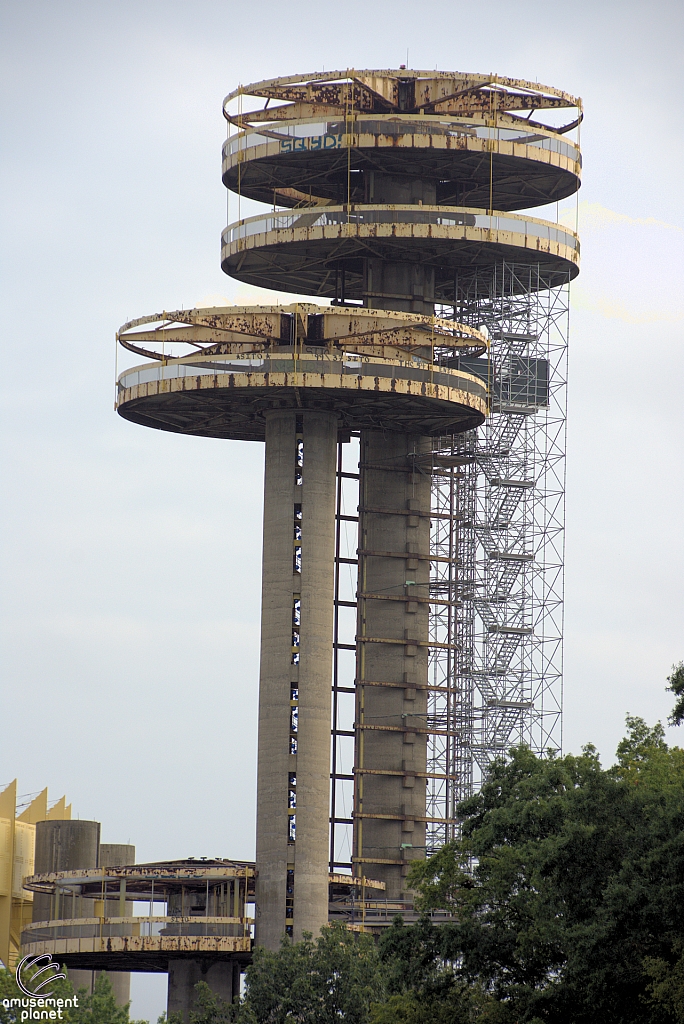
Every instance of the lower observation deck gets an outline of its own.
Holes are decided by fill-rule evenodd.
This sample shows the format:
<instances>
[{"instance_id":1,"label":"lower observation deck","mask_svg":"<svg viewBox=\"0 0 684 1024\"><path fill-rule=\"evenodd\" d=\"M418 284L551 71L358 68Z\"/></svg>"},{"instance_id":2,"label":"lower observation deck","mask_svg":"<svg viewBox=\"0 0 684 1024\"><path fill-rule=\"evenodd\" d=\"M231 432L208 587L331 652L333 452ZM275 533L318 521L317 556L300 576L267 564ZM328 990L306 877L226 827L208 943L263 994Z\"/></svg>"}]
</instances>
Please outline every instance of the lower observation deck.
<instances>
[{"instance_id":1,"label":"lower observation deck","mask_svg":"<svg viewBox=\"0 0 684 1024\"><path fill-rule=\"evenodd\" d=\"M579 239L573 231L561 225L536 218L501 212L487 213L474 208L389 205L303 207L294 212L272 212L244 219L228 226L222 236L222 269L231 277L257 286L336 298L340 295L339 274L343 268L345 273L344 295L348 299L369 300L369 305L382 307L382 296L374 296L364 281L364 262L374 259L397 263L418 263L435 271L435 301L450 301L453 297L455 279L481 281L482 295L487 295L491 270L503 261L534 266L539 276L539 287L550 288L564 284L579 273Z\"/></svg>"},{"instance_id":2,"label":"lower observation deck","mask_svg":"<svg viewBox=\"0 0 684 1024\"><path fill-rule=\"evenodd\" d=\"M71 969L166 972L171 959L198 959L212 963L228 960L246 964L251 959L253 918L247 915L247 905L254 902L254 863L226 861L185 861L47 873L27 878L26 888L50 897L52 920L30 924L22 931L22 956L49 954ZM131 901L145 904L149 912L132 916L129 909ZM75 916L63 919L59 912L67 906ZM158 915L159 906L165 906L166 914Z\"/></svg>"},{"instance_id":3,"label":"lower observation deck","mask_svg":"<svg viewBox=\"0 0 684 1024\"><path fill-rule=\"evenodd\" d=\"M339 415L341 430L372 429L410 430L423 434L437 434L469 429L482 423L488 410L488 388L483 378L438 364L435 352L482 351L486 339L471 328L432 318L399 314L377 314L369 310L296 305L279 312L272 307L190 311L144 318L126 325L119 334L120 344L138 353L155 356L143 343L192 344L201 351L176 357L158 355L156 361L126 370L118 378L117 410L126 419L160 429L205 436L263 441L266 411L287 408L334 411ZM162 330L134 331L154 321L166 322Z\"/></svg>"},{"instance_id":4,"label":"lower observation deck","mask_svg":"<svg viewBox=\"0 0 684 1024\"><path fill-rule=\"evenodd\" d=\"M252 948L251 919L209 917L200 919L159 916L137 917L84 918L42 922L28 925L22 933L22 954L34 956L48 953L73 969L102 969L128 971L167 971L169 959L207 957L213 961L227 959L249 960Z\"/></svg>"},{"instance_id":5,"label":"lower observation deck","mask_svg":"<svg viewBox=\"0 0 684 1024\"><path fill-rule=\"evenodd\" d=\"M230 960L244 967L252 960L254 918L246 912L254 903L255 864L224 861L190 861L56 872L33 876L26 881L26 888L50 897L54 919L27 925L22 932L22 957L48 954L71 969L143 972L168 972L169 962L187 959L213 963ZM413 911L409 905L400 907L383 901L385 883L333 873L329 878L330 920L344 921L354 928L367 920L368 927L387 927L398 910ZM148 905L150 912L116 917L111 911L132 901ZM65 898L80 916L64 919L57 916ZM167 912L162 916L151 911L163 903Z\"/></svg>"}]
</instances>

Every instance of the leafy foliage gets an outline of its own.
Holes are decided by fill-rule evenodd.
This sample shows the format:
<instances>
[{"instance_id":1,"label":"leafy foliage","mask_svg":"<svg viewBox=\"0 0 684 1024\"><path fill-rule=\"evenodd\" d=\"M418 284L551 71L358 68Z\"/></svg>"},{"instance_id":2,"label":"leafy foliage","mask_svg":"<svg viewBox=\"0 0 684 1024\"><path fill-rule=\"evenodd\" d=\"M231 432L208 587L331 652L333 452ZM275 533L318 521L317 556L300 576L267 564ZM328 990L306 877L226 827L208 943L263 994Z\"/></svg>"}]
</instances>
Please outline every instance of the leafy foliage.
<instances>
[{"instance_id":1,"label":"leafy foliage","mask_svg":"<svg viewBox=\"0 0 684 1024\"><path fill-rule=\"evenodd\" d=\"M667 677L668 681L668 685L667 689L675 694L678 698L671 714L669 720L672 725L680 725L684 720L684 662L680 661L678 665L673 665L671 675Z\"/></svg>"},{"instance_id":2,"label":"leafy foliage","mask_svg":"<svg viewBox=\"0 0 684 1024\"><path fill-rule=\"evenodd\" d=\"M392 926L380 937L379 948L381 957L386 964L387 985L390 996L386 1003L373 1006L370 1024L389 1024L394 1020L415 1024L464 1024L476 1019L489 1024L499 1024L508 1020L499 1003L478 984L467 983L449 961L444 940L448 944L448 929L433 924L426 915L416 925L405 927L401 917L397 917Z\"/></svg>"},{"instance_id":3,"label":"leafy foliage","mask_svg":"<svg viewBox=\"0 0 684 1024\"><path fill-rule=\"evenodd\" d=\"M129 1004L122 1006L117 1005L109 978L103 972L96 976L92 994L86 995L85 990L79 990L79 1006L68 1011L70 1024L129 1024Z\"/></svg>"},{"instance_id":4,"label":"leafy foliage","mask_svg":"<svg viewBox=\"0 0 684 1024\"><path fill-rule=\"evenodd\" d=\"M189 1011L187 1023L181 1014L171 1014L168 1018L164 1015L158 1019L157 1024L232 1024L236 1017L238 1010L237 1006L226 1002L214 993L206 982L200 981L194 986L195 990L194 1008Z\"/></svg>"},{"instance_id":5,"label":"leafy foliage","mask_svg":"<svg viewBox=\"0 0 684 1024\"><path fill-rule=\"evenodd\" d=\"M321 929L321 935L314 941L310 935L297 944L285 939L279 950L274 952L260 948L255 949L253 962L247 971L247 992L237 1018L241 1024L325 1024L334 1021L343 1021L347 1024L367 1024L371 1003L384 995L383 971L374 939L369 935L352 933L340 924Z\"/></svg>"},{"instance_id":6,"label":"leafy foliage","mask_svg":"<svg viewBox=\"0 0 684 1024\"><path fill-rule=\"evenodd\" d=\"M524 747L513 751L509 764L498 763L478 795L460 805L464 837L429 860L415 865L409 882L418 888L423 909L448 908L454 913L454 923L439 928L439 939L425 946L436 967L489 993L519 1021L540 1020L626 1024L672 1020L673 995L665 995L663 966L673 964L676 944L684 938L684 750L667 748L661 725L651 729L640 719L627 718L628 735L618 747L618 764L605 772L594 749L588 746L579 757L537 757ZM399 954L410 969L415 957Z\"/></svg>"},{"instance_id":7,"label":"leafy foliage","mask_svg":"<svg viewBox=\"0 0 684 1024\"><path fill-rule=\"evenodd\" d=\"M516 1024L684 1024L684 750L666 745L663 727L627 716L627 734L618 747L616 764L605 771L594 748L587 745L579 756L537 756L524 746L511 751L509 760L495 763L479 794L459 805L463 836L426 861L414 863L407 883L416 890L421 919L409 928L399 916L379 939L334 925L295 944L285 939L277 952L257 948L246 978L246 998L238 1005L227 1005L200 981L189 1024ZM117 1007L106 975L100 975L92 995L79 992L79 1006L63 1013L68 1024L129 1024L128 1007ZM17 1024L19 1014L2 1006L2 999L19 995L12 973L0 969L0 1024ZM684 662L667 679L678 699L670 721L684 723ZM436 925L428 915L437 908L451 912L450 922ZM54 993L66 997L74 993L68 980ZM173 1016L165 1024L186 1024Z\"/></svg>"}]
</instances>

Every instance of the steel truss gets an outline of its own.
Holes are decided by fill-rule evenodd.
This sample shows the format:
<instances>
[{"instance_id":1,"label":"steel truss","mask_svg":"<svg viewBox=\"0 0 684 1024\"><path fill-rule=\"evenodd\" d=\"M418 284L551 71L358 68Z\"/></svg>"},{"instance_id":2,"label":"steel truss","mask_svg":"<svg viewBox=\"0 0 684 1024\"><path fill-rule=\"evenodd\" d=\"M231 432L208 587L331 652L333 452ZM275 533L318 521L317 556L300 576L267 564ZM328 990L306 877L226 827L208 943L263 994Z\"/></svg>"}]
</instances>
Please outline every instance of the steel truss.
<instances>
[{"instance_id":1,"label":"steel truss","mask_svg":"<svg viewBox=\"0 0 684 1024\"><path fill-rule=\"evenodd\" d=\"M458 834L457 805L478 789L492 762L523 742L536 753L562 748L563 596L567 363L569 315L569 284L546 290L537 267L502 263L494 269L487 297L482 298L482 281L455 282L456 302L435 312L485 330L489 337L488 373L491 391L491 415L479 430L436 439L430 461L421 456L421 470L432 474L431 583L428 718L428 774L426 855L430 855ZM344 514L338 497L337 519L331 834L331 870L352 867L341 857L342 833L351 829L351 818L340 809L342 787L351 785L347 757L341 758L340 745L353 736L353 716L341 711L340 693L353 693L353 677L341 667L340 652L353 650L352 620L344 633L339 609L354 606L351 594L340 594L340 565L356 563L355 552L342 544L342 526L357 517ZM343 471L341 444L338 459L338 495L344 480L355 480L356 474Z\"/></svg>"}]
</instances>

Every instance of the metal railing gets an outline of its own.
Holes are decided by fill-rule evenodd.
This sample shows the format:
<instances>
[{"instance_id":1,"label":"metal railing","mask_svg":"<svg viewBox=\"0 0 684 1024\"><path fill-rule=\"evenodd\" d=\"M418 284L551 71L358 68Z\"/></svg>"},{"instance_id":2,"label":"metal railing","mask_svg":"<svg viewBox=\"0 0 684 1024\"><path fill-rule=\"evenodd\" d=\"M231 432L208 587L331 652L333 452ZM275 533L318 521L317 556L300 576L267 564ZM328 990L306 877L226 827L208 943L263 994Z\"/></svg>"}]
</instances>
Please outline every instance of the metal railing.
<instances>
[{"instance_id":1,"label":"metal railing","mask_svg":"<svg viewBox=\"0 0 684 1024\"><path fill-rule=\"evenodd\" d=\"M464 137L529 146L556 153L576 162L582 162L579 147L553 133L538 129L527 131L520 128L493 127L473 124L471 120L459 121L437 115L423 118L407 115L392 114L384 118L380 114L369 118L359 118L350 122L352 147L359 144L359 135L376 136L437 135L449 137ZM267 144L280 143L280 152L293 152L306 149L333 149L347 146L347 127L344 121L301 120L289 122L273 122L270 126L244 130L228 137L222 148L224 162L238 152Z\"/></svg>"},{"instance_id":2,"label":"metal railing","mask_svg":"<svg viewBox=\"0 0 684 1024\"><path fill-rule=\"evenodd\" d=\"M572 230L558 224L537 218L496 211L489 214L475 208L403 205L316 206L300 208L295 211L276 211L245 218L227 226L222 233L222 246L227 246L251 236L288 230L319 228L344 225L360 228L369 225L420 225L451 228L459 227L479 229L488 232L508 232L526 237L539 238L565 245L573 251L579 253L579 238Z\"/></svg>"},{"instance_id":3,"label":"metal railing","mask_svg":"<svg viewBox=\"0 0 684 1024\"><path fill-rule=\"evenodd\" d=\"M420 361L381 360L377 357L365 357L359 354L344 358L343 353L317 356L293 354L287 357L236 359L234 355L201 357L191 356L154 364L147 364L123 372L118 379L118 389L124 390L144 383L205 375L226 374L291 374L297 372L317 375L326 374L352 376L368 376L435 384L475 394L484 398L487 393L487 386L478 376Z\"/></svg>"},{"instance_id":4,"label":"metal railing","mask_svg":"<svg viewBox=\"0 0 684 1024\"><path fill-rule=\"evenodd\" d=\"M21 935L22 945L44 942L98 938L155 937L241 937L249 935L253 922L251 918L207 917L182 917L136 916L132 917L88 918L33 923L26 926Z\"/></svg>"}]
</instances>

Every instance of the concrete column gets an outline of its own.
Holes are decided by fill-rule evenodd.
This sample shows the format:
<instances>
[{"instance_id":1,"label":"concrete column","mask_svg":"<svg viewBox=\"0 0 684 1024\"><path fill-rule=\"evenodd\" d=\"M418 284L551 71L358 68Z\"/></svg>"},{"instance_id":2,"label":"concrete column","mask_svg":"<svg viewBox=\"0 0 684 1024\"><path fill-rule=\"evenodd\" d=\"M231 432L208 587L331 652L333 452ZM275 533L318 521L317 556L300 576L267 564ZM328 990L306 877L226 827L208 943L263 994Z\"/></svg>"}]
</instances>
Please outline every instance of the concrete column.
<instances>
[{"instance_id":1,"label":"concrete column","mask_svg":"<svg viewBox=\"0 0 684 1024\"><path fill-rule=\"evenodd\" d=\"M275 949L285 933L298 940L306 930L316 935L328 919L328 861L331 683L333 604L335 463L337 434L337 415L326 412L282 410L266 414L266 443L257 812L257 943Z\"/></svg>"},{"instance_id":2,"label":"concrete column","mask_svg":"<svg viewBox=\"0 0 684 1024\"><path fill-rule=\"evenodd\" d=\"M196 984L201 981L205 982L216 996L228 1003L232 1003L234 987L234 967L231 961L221 961L209 963L205 960L185 958L169 959L168 977L167 1018L177 1012L186 1023L191 1011L195 1010Z\"/></svg>"},{"instance_id":3,"label":"concrete column","mask_svg":"<svg viewBox=\"0 0 684 1024\"><path fill-rule=\"evenodd\" d=\"M117 867L135 864L135 846L126 844L100 844L98 867ZM100 972L95 971L93 975L93 987L99 973L107 974L118 1006L123 1006L130 1002L130 972ZM118 899L106 901L105 915L109 917L126 916L134 916L134 901L126 901L122 915Z\"/></svg>"},{"instance_id":4,"label":"concrete column","mask_svg":"<svg viewBox=\"0 0 684 1024\"><path fill-rule=\"evenodd\" d=\"M135 857L136 849L134 845L124 844L100 844L99 849L99 859L98 866L113 867L129 866L135 864Z\"/></svg>"},{"instance_id":5,"label":"concrete column","mask_svg":"<svg viewBox=\"0 0 684 1024\"><path fill-rule=\"evenodd\" d=\"M98 864L100 829L100 822L80 820L39 821L36 826L35 873L41 873L96 868ZM54 896L34 894L33 909L33 921L92 917L94 913L94 901L62 892ZM69 970L68 976L75 989L85 988L88 993L92 991L93 971Z\"/></svg>"},{"instance_id":6,"label":"concrete column","mask_svg":"<svg viewBox=\"0 0 684 1024\"><path fill-rule=\"evenodd\" d=\"M366 260L364 266L364 305L378 309L388 309L425 315L432 315L434 310L435 283L434 268L417 260L413 263L403 262L396 263L377 258ZM415 177L367 172L365 190L367 203L424 206L436 205L436 182L413 178ZM421 212L417 209L410 214L415 224L421 220Z\"/></svg>"},{"instance_id":7,"label":"concrete column","mask_svg":"<svg viewBox=\"0 0 684 1024\"><path fill-rule=\"evenodd\" d=\"M58 820L36 822L35 873L41 873L96 868L98 864L100 829L100 822L80 820ZM85 900L63 893L56 897L35 893L33 904L33 921L41 921L92 916L93 900ZM80 913L79 903L83 904L86 912Z\"/></svg>"},{"instance_id":8,"label":"concrete column","mask_svg":"<svg viewBox=\"0 0 684 1024\"><path fill-rule=\"evenodd\" d=\"M425 730L428 653L428 617L430 476L413 470L411 454L430 450L432 439L411 435L365 431L361 433L357 673L357 712L355 830L356 873L386 881L388 899L402 899L409 860L425 855L425 825L427 748ZM364 768L381 774L364 774Z\"/></svg>"}]
</instances>

